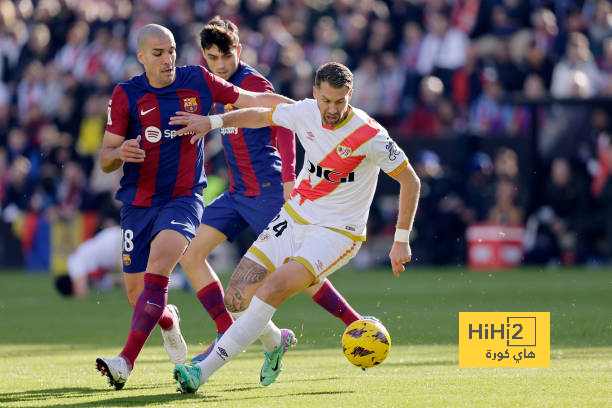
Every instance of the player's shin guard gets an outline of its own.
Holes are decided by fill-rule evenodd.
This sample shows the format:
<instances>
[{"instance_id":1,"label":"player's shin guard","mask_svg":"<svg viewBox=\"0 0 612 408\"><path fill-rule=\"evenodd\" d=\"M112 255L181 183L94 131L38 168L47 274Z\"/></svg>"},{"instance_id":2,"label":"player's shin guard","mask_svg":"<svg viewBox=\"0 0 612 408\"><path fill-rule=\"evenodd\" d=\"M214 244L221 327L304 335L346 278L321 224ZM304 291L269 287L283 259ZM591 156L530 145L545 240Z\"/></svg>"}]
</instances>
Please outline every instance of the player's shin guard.
<instances>
[{"instance_id":1,"label":"player's shin guard","mask_svg":"<svg viewBox=\"0 0 612 408\"><path fill-rule=\"evenodd\" d=\"M326 280L322 286L312 298L317 303L331 314L339 318L348 326L353 322L359 320L360 316L350 305L334 287L329 280Z\"/></svg>"},{"instance_id":2,"label":"player's shin guard","mask_svg":"<svg viewBox=\"0 0 612 408\"><path fill-rule=\"evenodd\" d=\"M153 329L158 322L167 304L167 291L169 278L161 275L146 273L144 276L144 288L135 306L129 336L124 348L120 354L128 363L132 368L137 357Z\"/></svg>"},{"instance_id":3,"label":"player's shin guard","mask_svg":"<svg viewBox=\"0 0 612 408\"><path fill-rule=\"evenodd\" d=\"M218 333L223 334L233 322L232 317L225 307L223 287L219 281L214 281L197 292L196 296L212 318L216 325Z\"/></svg>"},{"instance_id":4,"label":"player's shin guard","mask_svg":"<svg viewBox=\"0 0 612 408\"><path fill-rule=\"evenodd\" d=\"M252 299L248 308L234 323L226 332L216 345L214 349L206 359L198 364L201 369L202 375L201 379L202 383L208 379L212 374L237 354L241 352L259 337L274 314L276 309L255 296Z\"/></svg>"},{"instance_id":5,"label":"player's shin guard","mask_svg":"<svg viewBox=\"0 0 612 408\"><path fill-rule=\"evenodd\" d=\"M264 347L265 351L270 352L274 350L280 345L282 338L281 330L276 326L272 320L270 320L263 330L261 335L260 335L259 339ZM236 320L246 312L232 312L232 317Z\"/></svg>"}]
</instances>

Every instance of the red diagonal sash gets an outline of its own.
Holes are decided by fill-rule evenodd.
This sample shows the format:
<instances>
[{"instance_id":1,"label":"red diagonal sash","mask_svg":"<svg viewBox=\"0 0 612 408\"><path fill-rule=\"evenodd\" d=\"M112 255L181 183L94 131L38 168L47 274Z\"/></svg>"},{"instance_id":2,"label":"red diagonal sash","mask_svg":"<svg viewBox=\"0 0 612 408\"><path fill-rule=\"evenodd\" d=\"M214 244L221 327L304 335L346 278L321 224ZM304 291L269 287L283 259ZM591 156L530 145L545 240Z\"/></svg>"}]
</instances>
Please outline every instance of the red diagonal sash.
<instances>
[{"instance_id":1,"label":"red diagonal sash","mask_svg":"<svg viewBox=\"0 0 612 408\"><path fill-rule=\"evenodd\" d=\"M317 164L326 169L330 169L336 173L341 174L337 177L347 177L364 159L365 155L342 157L338 154L337 146L342 146L348 148L353 152L366 142L376 136L380 129L364 124L343 140L322 160ZM313 201L329 194L337 188L340 183L335 183L322 178L320 182L313 186L310 184L310 179L302 181L297 188L292 191L292 197L300 193L300 205L307 199Z\"/></svg>"}]
</instances>

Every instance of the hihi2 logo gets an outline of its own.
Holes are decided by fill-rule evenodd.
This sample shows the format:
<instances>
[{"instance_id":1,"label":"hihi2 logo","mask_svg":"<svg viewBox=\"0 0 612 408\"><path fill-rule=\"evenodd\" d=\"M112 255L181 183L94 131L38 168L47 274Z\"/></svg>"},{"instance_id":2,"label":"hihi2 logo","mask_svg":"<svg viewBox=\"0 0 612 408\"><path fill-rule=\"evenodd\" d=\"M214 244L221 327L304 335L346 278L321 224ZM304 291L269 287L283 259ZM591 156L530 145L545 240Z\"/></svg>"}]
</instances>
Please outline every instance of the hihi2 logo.
<instances>
[{"instance_id":1,"label":"hihi2 logo","mask_svg":"<svg viewBox=\"0 0 612 408\"><path fill-rule=\"evenodd\" d=\"M550 312L459 312L459 367L550 367Z\"/></svg>"}]
</instances>

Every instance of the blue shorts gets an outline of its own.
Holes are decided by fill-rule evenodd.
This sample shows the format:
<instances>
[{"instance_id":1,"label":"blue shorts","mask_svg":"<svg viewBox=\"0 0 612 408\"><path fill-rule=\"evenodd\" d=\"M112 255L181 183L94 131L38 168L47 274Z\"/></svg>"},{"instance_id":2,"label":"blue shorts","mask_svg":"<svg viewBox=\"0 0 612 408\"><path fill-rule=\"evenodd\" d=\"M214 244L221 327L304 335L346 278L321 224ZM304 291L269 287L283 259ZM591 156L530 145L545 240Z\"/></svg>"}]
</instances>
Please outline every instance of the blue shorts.
<instances>
[{"instance_id":1,"label":"blue shorts","mask_svg":"<svg viewBox=\"0 0 612 408\"><path fill-rule=\"evenodd\" d=\"M200 196L189 196L176 198L161 206L151 207L141 207L124 204L121 209L122 254L123 268L124 273L133 273L144 272L147 266L150 249L150 243L157 233L163 230L173 230L179 232L191 242L200 223L204 206Z\"/></svg>"},{"instance_id":2,"label":"blue shorts","mask_svg":"<svg viewBox=\"0 0 612 408\"><path fill-rule=\"evenodd\" d=\"M205 208L201 221L201 223L211 226L218 230L227 236L229 241L233 242L241 232L249 226L258 234L265 229L271 220L277 215L284 203L282 190L274 192L269 192L258 196L248 197L238 194L232 194L227 191L218 197Z\"/></svg>"}]
</instances>

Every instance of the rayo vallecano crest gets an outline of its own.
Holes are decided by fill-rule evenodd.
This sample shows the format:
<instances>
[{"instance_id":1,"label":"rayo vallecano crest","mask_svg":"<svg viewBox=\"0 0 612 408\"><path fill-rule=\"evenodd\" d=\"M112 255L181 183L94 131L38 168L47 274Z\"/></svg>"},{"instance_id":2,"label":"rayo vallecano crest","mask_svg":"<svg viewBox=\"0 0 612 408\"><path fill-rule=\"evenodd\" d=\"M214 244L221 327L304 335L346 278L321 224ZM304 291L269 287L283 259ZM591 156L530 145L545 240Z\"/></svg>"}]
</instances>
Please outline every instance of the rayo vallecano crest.
<instances>
[{"instance_id":1,"label":"rayo vallecano crest","mask_svg":"<svg viewBox=\"0 0 612 408\"><path fill-rule=\"evenodd\" d=\"M352 151L353 150L349 147L338 145L336 149L337 154L342 158L345 158L351 155Z\"/></svg>"}]
</instances>

